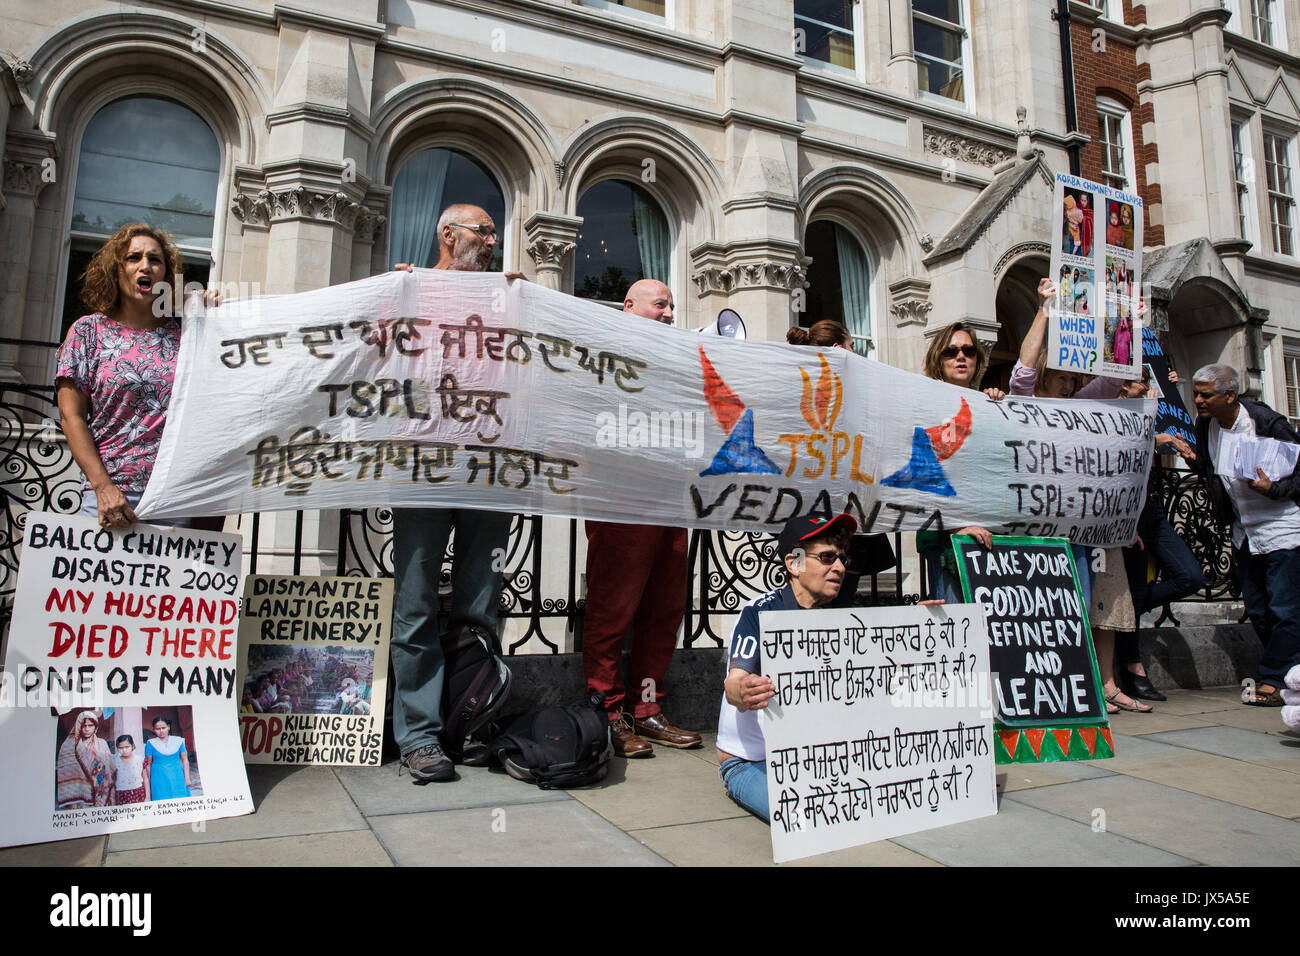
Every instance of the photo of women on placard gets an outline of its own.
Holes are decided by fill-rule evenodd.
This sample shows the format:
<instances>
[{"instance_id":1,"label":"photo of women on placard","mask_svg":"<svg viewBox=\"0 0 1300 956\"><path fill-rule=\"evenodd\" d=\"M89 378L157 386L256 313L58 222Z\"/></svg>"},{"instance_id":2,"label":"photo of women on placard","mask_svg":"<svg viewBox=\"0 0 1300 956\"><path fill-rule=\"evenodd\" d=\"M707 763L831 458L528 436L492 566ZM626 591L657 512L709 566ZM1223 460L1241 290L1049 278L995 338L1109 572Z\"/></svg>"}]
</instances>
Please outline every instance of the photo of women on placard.
<instances>
[{"instance_id":1,"label":"photo of women on placard","mask_svg":"<svg viewBox=\"0 0 1300 956\"><path fill-rule=\"evenodd\" d=\"M1065 255L1083 256L1083 226L1085 218L1083 211L1080 207L1078 200L1081 191L1072 189L1066 189L1063 202L1063 216L1062 220L1063 236L1062 250Z\"/></svg>"},{"instance_id":2,"label":"photo of women on placard","mask_svg":"<svg viewBox=\"0 0 1300 956\"><path fill-rule=\"evenodd\" d=\"M1107 200L1106 244L1131 250L1131 229L1129 234L1130 238L1127 245L1124 231L1121 221L1121 207L1126 205L1115 200Z\"/></svg>"},{"instance_id":3,"label":"photo of women on placard","mask_svg":"<svg viewBox=\"0 0 1300 956\"><path fill-rule=\"evenodd\" d=\"M193 718L190 706L160 706L151 708L125 707L75 710L59 716L56 724L55 811L131 805L202 795L197 763L193 754Z\"/></svg>"},{"instance_id":4,"label":"photo of women on placard","mask_svg":"<svg viewBox=\"0 0 1300 956\"><path fill-rule=\"evenodd\" d=\"M111 805L113 793L113 770L109 744L99 731L104 716L99 709L78 709L60 718L57 728L55 773L56 779L55 810L71 810Z\"/></svg>"},{"instance_id":5,"label":"photo of women on placard","mask_svg":"<svg viewBox=\"0 0 1300 956\"><path fill-rule=\"evenodd\" d=\"M144 767L148 780L150 799L156 801L191 797L190 756L186 748L185 737L172 734L172 722L165 716L156 716L151 725L153 736L146 741Z\"/></svg>"},{"instance_id":6,"label":"photo of women on placard","mask_svg":"<svg viewBox=\"0 0 1300 956\"><path fill-rule=\"evenodd\" d=\"M1078 207L1083 217L1081 228L1082 255L1086 257L1092 255L1093 247L1094 210L1092 204L1092 194L1086 191L1081 191L1078 198Z\"/></svg>"},{"instance_id":7,"label":"photo of women on placard","mask_svg":"<svg viewBox=\"0 0 1300 956\"><path fill-rule=\"evenodd\" d=\"M1114 328L1111 334L1111 344L1110 351L1116 364L1123 365L1131 365L1132 359L1133 330L1131 319L1127 316L1121 316L1114 319ZM1111 326L1108 321L1108 331Z\"/></svg>"}]
</instances>

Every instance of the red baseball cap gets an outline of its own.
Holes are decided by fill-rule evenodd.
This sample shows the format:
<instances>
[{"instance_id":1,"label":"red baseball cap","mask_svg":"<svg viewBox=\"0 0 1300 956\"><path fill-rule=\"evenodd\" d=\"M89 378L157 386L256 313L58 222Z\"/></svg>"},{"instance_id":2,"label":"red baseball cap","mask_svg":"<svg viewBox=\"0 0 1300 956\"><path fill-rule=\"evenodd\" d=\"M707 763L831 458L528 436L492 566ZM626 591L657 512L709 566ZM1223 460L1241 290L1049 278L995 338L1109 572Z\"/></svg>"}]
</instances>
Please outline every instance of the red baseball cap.
<instances>
[{"instance_id":1,"label":"red baseball cap","mask_svg":"<svg viewBox=\"0 0 1300 956\"><path fill-rule=\"evenodd\" d=\"M777 548L777 557L781 559L801 547L804 542L825 534L837 526L843 527L851 534L855 533L858 527L855 519L848 514L842 513L828 518L820 515L807 515L791 517L778 537Z\"/></svg>"}]
</instances>

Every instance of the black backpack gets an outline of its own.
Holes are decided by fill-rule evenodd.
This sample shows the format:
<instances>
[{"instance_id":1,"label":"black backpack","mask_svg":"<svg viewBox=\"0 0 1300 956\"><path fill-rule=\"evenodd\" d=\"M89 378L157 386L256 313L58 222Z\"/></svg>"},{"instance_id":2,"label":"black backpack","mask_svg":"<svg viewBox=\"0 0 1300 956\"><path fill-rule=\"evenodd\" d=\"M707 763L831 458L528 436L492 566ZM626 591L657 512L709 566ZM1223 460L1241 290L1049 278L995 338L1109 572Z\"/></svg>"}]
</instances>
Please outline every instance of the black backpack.
<instances>
[{"instance_id":1,"label":"black backpack","mask_svg":"<svg viewBox=\"0 0 1300 956\"><path fill-rule=\"evenodd\" d=\"M512 677L511 671L500 654L495 635L480 626L463 624L444 633L440 639L444 656L444 683L442 701L444 727L441 738L443 749L453 761L460 762L466 738L487 723L501 708L507 699Z\"/></svg>"},{"instance_id":2,"label":"black backpack","mask_svg":"<svg viewBox=\"0 0 1300 956\"><path fill-rule=\"evenodd\" d=\"M514 778L534 784L545 790L577 787L597 783L606 776L613 751L608 719L602 694L593 694L587 698L569 704L551 707L519 716L489 745L490 754Z\"/></svg>"}]
</instances>

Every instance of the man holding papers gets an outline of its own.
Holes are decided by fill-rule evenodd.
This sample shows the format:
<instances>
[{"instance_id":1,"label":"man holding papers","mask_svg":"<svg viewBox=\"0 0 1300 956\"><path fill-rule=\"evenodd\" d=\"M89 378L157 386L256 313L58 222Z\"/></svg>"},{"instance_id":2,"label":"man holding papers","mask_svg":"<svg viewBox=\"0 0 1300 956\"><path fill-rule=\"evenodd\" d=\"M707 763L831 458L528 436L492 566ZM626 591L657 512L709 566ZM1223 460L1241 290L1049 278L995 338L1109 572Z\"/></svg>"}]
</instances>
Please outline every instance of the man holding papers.
<instances>
[{"instance_id":1,"label":"man holding papers","mask_svg":"<svg viewBox=\"0 0 1300 956\"><path fill-rule=\"evenodd\" d=\"M1262 438L1300 445L1300 438L1285 417L1263 404L1239 398L1239 379L1233 367L1214 363L1199 369L1193 377L1194 399L1198 414L1197 434L1201 449L1207 450L1192 465L1209 479L1207 485L1218 518L1232 526L1233 541L1245 608L1264 647L1255 686L1243 692L1243 703L1259 706L1282 706L1281 691L1287 671L1300 661L1300 505L1300 479L1291 468L1271 476L1257 465L1251 478L1234 475L1238 445ZM1279 456L1269 456L1273 461L1289 459Z\"/></svg>"}]
</instances>

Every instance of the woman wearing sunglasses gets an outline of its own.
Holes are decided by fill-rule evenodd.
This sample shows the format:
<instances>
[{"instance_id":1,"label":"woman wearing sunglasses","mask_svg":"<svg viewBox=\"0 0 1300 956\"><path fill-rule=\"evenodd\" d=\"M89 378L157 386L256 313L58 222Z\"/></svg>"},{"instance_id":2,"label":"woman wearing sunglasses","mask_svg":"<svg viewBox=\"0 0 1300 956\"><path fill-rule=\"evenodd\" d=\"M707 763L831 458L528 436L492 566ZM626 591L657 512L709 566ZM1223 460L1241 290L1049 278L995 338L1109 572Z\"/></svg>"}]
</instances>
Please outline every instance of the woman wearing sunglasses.
<instances>
[{"instance_id":1,"label":"woman wearing sunglasses","mask_svg":"<svg viewBox=\"0 0 1300 956\"><path fill-rule=\"evenodd\" d=\"M973 330L963 322L955 322L940 331L932 341L925 358L924 373L928 377L964 388L975 388L985 369L986 357L976 340ZM926 530L917 534L917 547L926 567L928 587L926 597L927 602L959 603L963 600L959 577L951 543L952 533ZM981 526L973 525L959 529L954 533L973 536L985 547L991 547L991 533ZM982 391L993 400L1001 400L1006 394L999 389L991 387Z\"/></svg>"}]
</instances>

